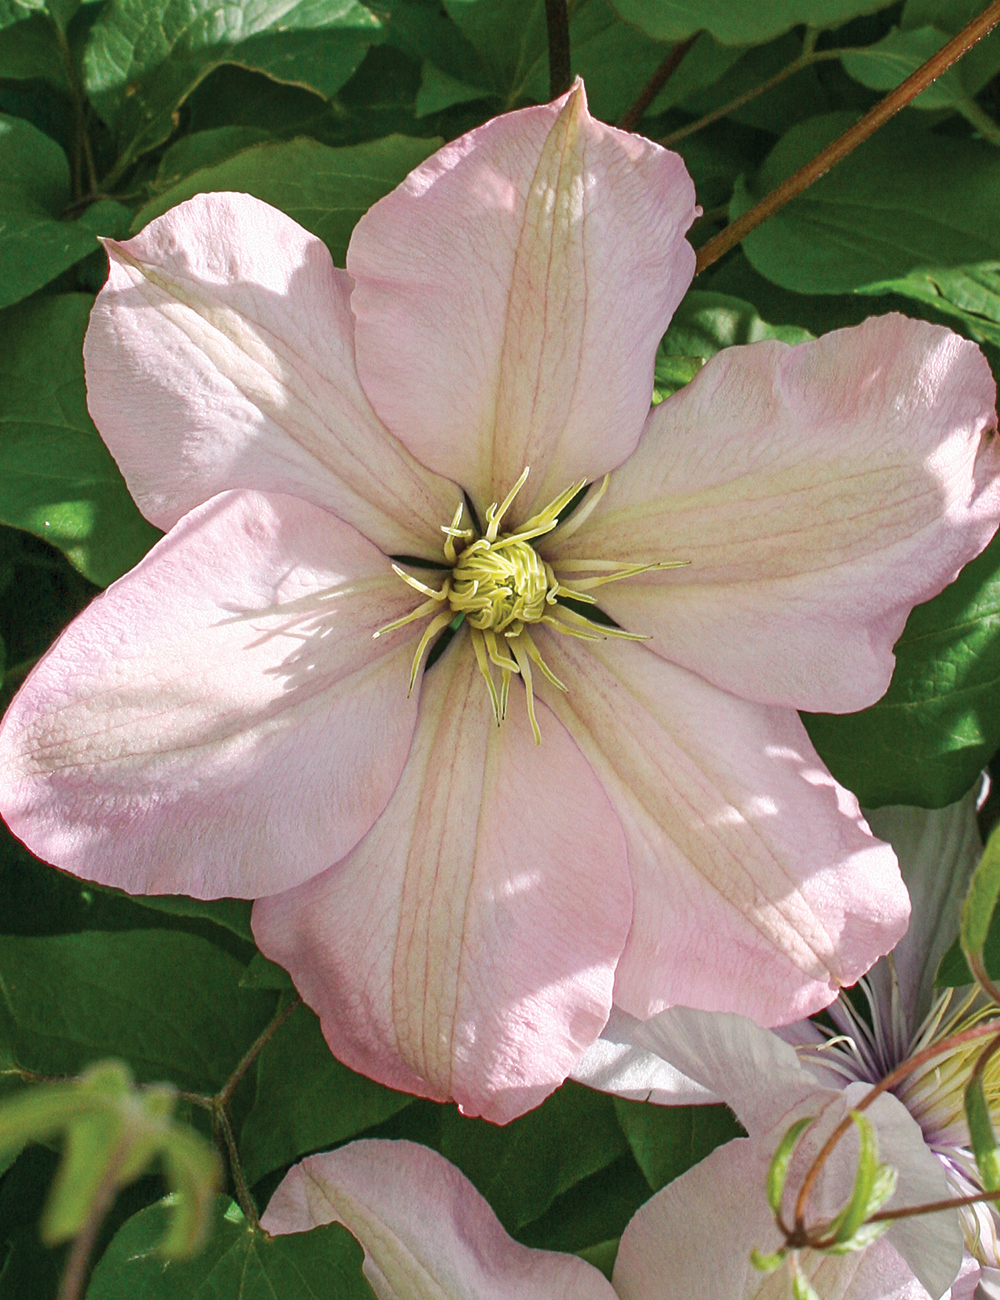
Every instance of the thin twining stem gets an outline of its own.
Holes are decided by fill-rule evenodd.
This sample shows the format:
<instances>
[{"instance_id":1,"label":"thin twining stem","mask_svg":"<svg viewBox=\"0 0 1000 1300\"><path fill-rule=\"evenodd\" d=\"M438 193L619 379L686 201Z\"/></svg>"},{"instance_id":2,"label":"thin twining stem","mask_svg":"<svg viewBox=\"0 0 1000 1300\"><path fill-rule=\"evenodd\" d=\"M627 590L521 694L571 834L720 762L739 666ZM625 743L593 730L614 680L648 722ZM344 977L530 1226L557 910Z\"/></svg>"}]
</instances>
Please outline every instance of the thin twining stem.
<instances>
[{"instance_id":1,"label":"thin twining stem","mask_svg":"<svg viewBox=\"0 0 1000 1300\"><path fill-rule=\"evenodd\" d=\"M790 77L816 63L839 59L843 51L838 48L818 52L807 50L771 77L693 122L681 127L660 139L659 143L668 147L697 132L764 94Z\"/></svg>"},{"instance_id":2,"label":"thin twining stem","mask_svg":"<svg viewBox=\"0 0 1000 1300\"><path fill-rule=\"evenodd\" d=\"M870 1216L865 1223L889 1221L954 1209L960 1209L967 1206L1000 1200L1000 1189L990 1192L985 1192L897 1209L881 1211Z\"/></svg>"},{"instance_id":3,"label":"thin twining stem","mask_svg":"<svg viewBox=\"0 0 1000 1300\"><path fill-rule=\"evenodd\" d=\"M217 1100L222 1105L227 1105L247 1071L273 1036L286 1022L301 1003L301 998L296 995L289 1003L276 1014L240 1060L221 1091L217 1095Z\"/></svg>"},{"instance_id":4,"label":"thin twining stem","mask_svg":"<svg viewBox=\"0 0 1000 1300\"><path fill-rule=\"evenodd\" d=\"M75 139L73 177L74 190L77 197L93 198L97 195L99 186L87 126L87 107L76 72L73 56L64 29L58 21L54 21L58 46L73 104L75 123ZM87 193L82 197L81 157L86 171Z\"/></svg>"},{"instance_id":5,"label":"thin twining stem","mask_svg":"<svg viewBox=\"0 0 1000 1300\"><path fill-rule=\"evenodd\" d=\"M699 249L697 254L696 273L703 271L740 242L747 235L846 157L941 75L1000 22L1000 0L994 0L987 8L909 77L887 95L857 122L811 160Z\"/></svg>"},{"instance_id":6,"label":"thin twining stem","mask_svg":"<svg viewBox=\"0 0 1000 1300\"><path fill-rule=\"evenodd\" d=\"M88 1275L91 1255L105 1216L115 1198L118 1187L118 1177L128 1152L128 1144L124 1143L113 1153L94 1196L89 1214L83 1226L73 1242L61 1280L57 1300L79 1300Z\"/></svg>"},{"instance_id":7,"label":"thin twining stem","mask_svg":"<svg viewBox=\"0 0 1000 1300\"><path fill-rule=\"evenodd\" d=\"M563 94L569 89L572 81L569 18L567 0L545 0L550 80L550 99L554 99Z\"/></svg>"},{"instance_id":8,"label":"thin twining stem","mask_svg":"<svg viewBox=\"0 0 1000 1300\"><path fill-rule=\"evenodd\" d=\"M997 1034L997 1020L991 1019L944 1039L903 1062L888 1074L876 1085L852 1108L855 1113L866 1110L879 1096L895 1087L919 1067L965 1044ZM850 1112L836 1127L819 1152L806 1174L796 1200L794 1215L795 1230L797 1234L805 1233L805 1212L809 1196L826 1161L853 1123Z\"/></svg>"},{"instance_id":9,"label":"thin twining stem","mask_svg":"<svg viewBox=\"0 0 1000 1300\"><path fill-rule=\"evenodd\" d=\"M673 46L632 104L616 124L619 129L631 131L638 125L647 110L670 79L685 56L701 33L696 32L687 39Z\"/></svg>"}]
</instances>

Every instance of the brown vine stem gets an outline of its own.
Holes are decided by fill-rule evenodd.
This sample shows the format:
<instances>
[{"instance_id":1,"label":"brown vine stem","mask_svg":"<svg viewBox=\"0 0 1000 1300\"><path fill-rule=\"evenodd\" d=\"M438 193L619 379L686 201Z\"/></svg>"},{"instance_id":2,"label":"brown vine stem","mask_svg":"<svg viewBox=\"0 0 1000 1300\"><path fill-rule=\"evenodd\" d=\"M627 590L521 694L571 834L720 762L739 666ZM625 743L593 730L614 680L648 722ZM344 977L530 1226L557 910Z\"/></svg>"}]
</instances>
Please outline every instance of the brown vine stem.
<instances>
[{"instance_id":1,"label":"brown vine stem","mask_svg":"<svg viewBox=\"0 0 1000 1300\"><path fill-rule=\"evenodd\" d=\"M994 0L991 4L930 59L887 95L857 122L811 160L699 249L697 253L696 274L702 272L739 243L748 234L845 158L941 75L1000 22L1000 0Z\"/></svg>"},{"instance_id":2,"label":"brown vine stem","mask_svg":"<svg viewBox=\"0 0 1000 1300\"><path fill-rule=\"evenodd\" d=\"M631 131L638 125L647 110L670 79L700 33L696 31L690 38L677 44L671 49L633 103L616 124L619 129Z\"/></svg>"},{"instance_id":3,"label":"brown vine stem","mask_svg":"<svg viewBox=\"0 0 1000 1300\"><path fill-rule=\"evenodd\" d=\"M297 996L276 1014L244 1055L217 1096L215 1101L226 1107L247 1071L273 1036L287 1021L301 1003L301 999Z\"/></svg>"},{"instance_id":4,"label":"brown vine stem","mask_svg":"<svg viewBox=\"0 0 1000 1300\"><path fill-rule=\"evenodd\" d=\"M87 107L76 72L73 56L64 29L58 21L53 21L58 45L73 103L75 124L74 172L73 183L78 198L92 198L96 196L99 188L87 125ZM83 184L81 174L81 157L86 170L87 194L83 195Z\"/></svg>"},{"instance_id":5,"label":"brown vine stem","mask_svg":"<svg viewBox=\"0 0 1000 1300\"><path fill-rule=\"evenodd\" d=\"M563 94L570 88L572 78L569 24L567 0L545 0L545 6L547 26L550 81L550 98L554 99Z\"/></svg>"},{"instance_id":6,"label":"brown vine stem","mask_svg":"<svg viewBox=\"0 0 1000 1300\"><path fill-rule=\"evenodd\" d=\"M895 1087L917 1068L964 1044L997 1034L997 1021L993 1019L972 1027L939 1042L901 1063L868 1092L853 1109L854 1113L864 1111L882 1094ZM805 1212L809 1196L824 1165L843 1136L847 1133L853 1122L849 1113L836 1127L819 1152L806 1174L796 1200L794 1212L794 1226L797 1234L805 1234Z\"/></svg>"}]
</instances>

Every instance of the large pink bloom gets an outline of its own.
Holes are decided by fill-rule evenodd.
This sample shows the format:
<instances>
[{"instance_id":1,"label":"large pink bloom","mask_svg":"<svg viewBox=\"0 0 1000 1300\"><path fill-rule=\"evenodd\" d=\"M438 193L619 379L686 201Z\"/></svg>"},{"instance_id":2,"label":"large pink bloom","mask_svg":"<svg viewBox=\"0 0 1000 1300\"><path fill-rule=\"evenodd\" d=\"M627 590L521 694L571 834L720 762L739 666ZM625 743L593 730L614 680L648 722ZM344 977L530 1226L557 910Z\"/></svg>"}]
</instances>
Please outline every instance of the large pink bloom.
<instances>
[{"instance_id":1,"label":"large pink bloom","mask_svg":"<svg viewBox=\"0 0 1000 1300\"><path fill-rule=\"evenodd\" d=\"M111 274L94 310L85 350L90 408L144 512L169 535L72 625L25 683L0 732L3 814L34 852L80 875L135 891L251 896L259 946L289 968L341 1060L388 1083L504 1122L536 1104L564 1078L617 1005L642 1018L672 1003L741 1013L772 1026L824 1007L903 933L909 905L891 849L871 838L854 799L822 768L794 709L853 711L883 694L909 608L939 591L992 536L999 514L993 380L979 349L942 328L891 315L792 349L776 342L726 350L674 397L649 412L655 346L692 276L693 188L677 155L590 119L581 86L559 101L496 119L440 151L359 222L343 273L321 243L278 212L242 194L207 194L175 208L125 244L109 243ZM466 613L458 635L407 697L411 664L424 630ZM564 604L568 586L645 641L575 639L589 606ZM549 533L517 535L549 502L591 482L585 502ZM488 511L531 466L529 476L490 538ZM390 555L437 564L405 567L422 596L392 571ZM625 565L644 570L603 587Z\"/></svg>"}]
</instances>

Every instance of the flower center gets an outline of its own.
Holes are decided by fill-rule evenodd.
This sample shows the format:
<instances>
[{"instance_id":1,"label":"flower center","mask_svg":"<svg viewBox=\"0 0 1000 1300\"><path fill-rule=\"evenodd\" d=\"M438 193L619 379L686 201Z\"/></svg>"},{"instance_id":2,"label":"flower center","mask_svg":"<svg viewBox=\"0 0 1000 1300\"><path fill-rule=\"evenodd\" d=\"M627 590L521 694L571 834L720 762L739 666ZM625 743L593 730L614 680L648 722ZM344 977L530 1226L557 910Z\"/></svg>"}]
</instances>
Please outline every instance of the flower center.
<instances>
[{"instance_id":1,"label":"flower center","mask_svg":"<svg viewBox=\"0 0 1000 1300\"><path fill-rule=\"evenodd\" d=\"M416 610L376 631L375 637L416 620L432 616L415 652L410 679L411 692L424 654L432 639L450 625L456 630L464 620L468 625L477 662L488 690L497 724L505 718L511 677L519 674L525 686L527 708L536 743L541 739L534 708L532 664L561 692L568 688L549 670L528 630L528 625L544 623L561 633L591 641L613 636L636 640L644 639L609 623L590 618L572 606L596 606L590 589L654 569L677 567L685 561L625 566L603 560L577 560L553 565L542 558L532 542L559 529L564 537L579 528L606 492L609 478L580 506L569 523L560 525L560 515L588 486L586 479L576 482L518 528L501 534L502 521L530 473L526 467L503 503L493 503L486 512L486 530L478 537L472 527L462 527L465 505L460 503L450 524L444 527L443 566L450 570L441 588L433 589L394 563L394 573L427 598ZM597 576L584 577L567 586L557 576L556 569ZM501 678L498 691L494 672Z\"/></svg>"}]
</instances>

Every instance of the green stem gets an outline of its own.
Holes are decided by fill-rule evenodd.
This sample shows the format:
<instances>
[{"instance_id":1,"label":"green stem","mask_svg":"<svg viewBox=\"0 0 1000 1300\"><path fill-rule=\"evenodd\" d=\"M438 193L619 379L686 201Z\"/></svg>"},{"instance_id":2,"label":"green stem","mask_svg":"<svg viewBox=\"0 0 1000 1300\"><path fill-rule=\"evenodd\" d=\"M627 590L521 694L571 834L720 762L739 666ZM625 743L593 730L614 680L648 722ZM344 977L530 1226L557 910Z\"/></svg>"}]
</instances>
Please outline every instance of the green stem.
<instances>
[{"instance_id":1,"label":"green stem","mask_svg":"<svg viewBox=\"0 0 1000 1300\"><path fill-rule=\"evenodd\" d=\"M79 198L83 187L80 175L80 158L82 154L87 176L87 189L89 197L96 197L99 189L86 119L87 108L78 79L71 50L65 32L60 23L54 22L59 49L71 95L74 109L75 129L74 192Z\"/></svg>"},{"instance_id":2,"label":"green stem","mask_svg":"<svg viewBox=\"0 0 1000 1300\"><path fill-rule=\"evenodd\" d=\"M702 246L697 253L696 274L704 270L743 240L747 235L840 162L939 77L1000 22L1000 0L994 1L950 41L845 132L725 229Z\"/></svg>"},{"instance_id":3,"label":"green stem","mask_svg":"<svg viewBox=\"0 0 1000 1300\"><path fill-rule=\"evenodd\" d=\"M259 1215L244 1175L227 1106L221 1102L213 1110L214 1126L223 1139L237 1200L246 1220L253 1229L259 1227Z\"/></svg>"}]
</instances>

